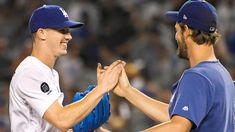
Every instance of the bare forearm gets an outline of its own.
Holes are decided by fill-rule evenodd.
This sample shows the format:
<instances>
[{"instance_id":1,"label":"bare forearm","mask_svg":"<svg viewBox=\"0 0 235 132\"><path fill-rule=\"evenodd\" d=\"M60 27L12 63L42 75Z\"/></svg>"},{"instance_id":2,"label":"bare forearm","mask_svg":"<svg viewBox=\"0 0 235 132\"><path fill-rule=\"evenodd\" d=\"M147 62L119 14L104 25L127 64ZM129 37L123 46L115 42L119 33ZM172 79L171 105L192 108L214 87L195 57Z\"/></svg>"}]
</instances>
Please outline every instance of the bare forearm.
<instances>
[{"instance_id":1,"label":"bare forearm","mask_svg":"<svg viewBox=\"0 0 235 132\"><path fill-rule=\"evenodd\" d=\"M176 124L174 124L170 121L165 122L163 123L148 129L147 129L142 132L157 132L155 131L160 132L167 132L165 131L170 132L189 132L189 131L188 129Z\"/></svg>"},{"instance_id":2,"label":"bare forearm","mask_svg":"<svg viewBox=\"0 0 235 132\"><path fill-rule=\"evenodd\" d=\"M170 132L189 132L191 129L193 125L192 122L187 119L183 117L177 116L175 116L170 120L161 124L155 126L151 128L144 130L144 132L167 132L165 131Z\"/></svg>"},{"instance_id":3,"label":"bare forearm","mask_svg":"<svg viewBox=\"0 0 235 132\"><path fill-rule=\"evenodd\" d=\"M129 90L127 90L127 94L125 96L126 99L143 112L152 119L156 121L164 122L169 120L168 109L168 104L155 100L147 96L135 88L129 88Z\"/></svg>"},{"instance_id":4,"label":"bare forearm","mask_svg":"<svg viewBox=\"0 0 235 132\"><path fill-rule=\"evenodd\" d=\"M99 89L98 88L94 88L94 90L86 95L84 98L78 101L64 107L63 108L61 113L60 114L60 119L61 119L65 120L68 127L70 128L76 124L77 123L78 123L86 117L94 108L99 102L102 98L104 94L103 92L99 91Z\"/></svg>"}]
</instances>

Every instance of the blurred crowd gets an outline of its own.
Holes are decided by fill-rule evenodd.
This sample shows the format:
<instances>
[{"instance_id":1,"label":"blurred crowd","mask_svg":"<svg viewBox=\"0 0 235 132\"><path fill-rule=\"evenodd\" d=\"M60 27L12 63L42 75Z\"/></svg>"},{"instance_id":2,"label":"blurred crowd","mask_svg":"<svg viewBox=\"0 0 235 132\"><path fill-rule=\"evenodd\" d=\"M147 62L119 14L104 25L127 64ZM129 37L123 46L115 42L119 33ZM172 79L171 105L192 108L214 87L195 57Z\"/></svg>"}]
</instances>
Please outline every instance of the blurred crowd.
<instances>
[{"instance_id":1,"label":"blurred crowd","mask_svg":"<svg viewBox=\"0 0 235 132\"><path fill-rule=\"evenodd\" d=\"M68 50L68 54L58 59L55 69L60 73L61 88L65 95L64 105L73 101L73 96L76 92L85 90L89 84L96 84L96 69L98 61L103 65L108 65L117 59L121 59L127 62L126 69L131 84L147 95L164 102L168 103L171 96L171 85L178 80L184 69L188 67L187 62L178 58L176 54L177 45L174 36L175 32L174 27L174 23L169 22L164 16L164 13L169 10L177 10L186 0L63 0L0 0L0 132L8 132L10 127L8 113L8 101L9 83L15 69L18 65L26 56L30 55L32 45L31 38L28 27L28 20L33 10L45 4L56 4L62 6L67 12L71 19L83 22L86 25L79 30L72 30L73 40L69 43ZM235 1L233 0L209 0L217 9L219 17L218 30L223 35L215 47L217 58L224 64L235 80L235 76ZM111 102L112 114L109 120L104 126L114 132L136 132L159 123L153 121L122 98L116 96L111 92Z\"/></svg>"}]
</instances>

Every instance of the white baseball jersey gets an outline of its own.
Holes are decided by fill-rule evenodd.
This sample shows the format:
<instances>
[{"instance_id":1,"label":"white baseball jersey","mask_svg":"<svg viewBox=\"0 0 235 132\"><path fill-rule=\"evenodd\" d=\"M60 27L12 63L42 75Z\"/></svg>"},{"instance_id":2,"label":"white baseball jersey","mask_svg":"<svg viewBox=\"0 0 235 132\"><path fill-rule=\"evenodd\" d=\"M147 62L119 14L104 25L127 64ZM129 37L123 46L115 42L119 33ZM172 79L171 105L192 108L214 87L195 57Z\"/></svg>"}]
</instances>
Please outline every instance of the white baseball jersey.
<instances>
[{"instance_id":1,"label":"white baseball jersey","mask_svg":"<svg viewBox=\"0 0 235 132\"><path fill-rule=\"evenodd\" d=\"M14 132L55 132L60 131L42 118L47 109L58 99L62 106L63 97L64 99L64 94L60 90L58 73L54 69L50 69L49 67L33 56L29 56L23 60L17 68L12 78L10 85L10 93L9 110L11 126L11 131Z\"/></svg>"}]
</instances>

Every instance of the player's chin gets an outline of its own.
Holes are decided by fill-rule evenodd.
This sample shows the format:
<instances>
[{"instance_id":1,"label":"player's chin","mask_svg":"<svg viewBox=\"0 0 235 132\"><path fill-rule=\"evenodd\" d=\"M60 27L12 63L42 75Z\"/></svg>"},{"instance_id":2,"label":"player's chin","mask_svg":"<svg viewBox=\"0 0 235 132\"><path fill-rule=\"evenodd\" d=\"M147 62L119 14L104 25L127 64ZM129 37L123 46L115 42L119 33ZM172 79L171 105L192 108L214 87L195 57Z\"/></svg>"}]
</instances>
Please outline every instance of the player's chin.
<instances>
[{"instance_id":1,"label":"player's chin","mask_svg":"<svg viewBox=\"0 0 235 132\"><path fill-rule=\"evenodd\" d=\"M66 55L67 54L67 50L64 50L63 53L63 55Z\"/></svg>"},{"instance_id":2,"label":"player's chin","mask_svg":"<svg viewBox=\"0 0 235 132\"><path fill-rule=\"evenodd\" d=\"M62 56L67 54L67 50L61 50L61 53L60 51L59 56Z\"/></svg>"},{"instance_id":3,"label":"player's chin","mask_svg":"<svg viewBox=\"0 0 235 132\"><path fill-rule=\"evenodd\" d=\"M65 54L63 55L67 54L67 45L62 45L61 48L61 52L60 50L61 54Z\"/></svg>"}]
</instances>

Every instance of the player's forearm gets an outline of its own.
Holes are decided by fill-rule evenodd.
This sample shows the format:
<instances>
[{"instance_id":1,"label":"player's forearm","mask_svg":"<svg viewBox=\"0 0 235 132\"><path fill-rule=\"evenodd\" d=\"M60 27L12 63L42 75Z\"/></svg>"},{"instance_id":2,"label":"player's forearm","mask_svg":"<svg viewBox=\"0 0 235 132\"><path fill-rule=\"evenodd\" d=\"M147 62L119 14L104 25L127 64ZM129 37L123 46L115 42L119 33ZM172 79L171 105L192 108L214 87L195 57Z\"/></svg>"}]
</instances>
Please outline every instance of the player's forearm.
<instances>
[{"instance_id":1,"label":"player's forearm","mask_svg":"<svg viewBox=\"0 0 235 132\"><path fill-rule=\"evenodd\" d=\"M190 130L191 129L181 124L176 122L177 123L170 121L172 120L165 122L161 124L155 126L151 128L145 130L142 132L157 132L155 131L160 132L167 132L165 131L170 132L189 132Z\"/></svg>"},{"instance_id":2,"label":"player's forearm","mask_svg":"<svg viewBox=\"0 0 235 132\"><path fill-rule=\"evenodd\" d=\"M100 90L100 89L96 87L96 88L89 93L82 99L69 105L65 106L60 114L60 119L64 120L66 122L63 122L65 126L65 128L69 129L77 123L78 123L86 117L94 108L99 102L102 98L105 93L101 91Z\"/></svg>"},{"instance_id":3,"label":"player's forearm","mask_svg":"<svg viewBox=\"0 0 235 132\"><path fill-rule=\"evenodd\" d=\"M124 97L135 106L143 112L152 119L156 121L164 122L169 120L168 108L168 104L155 100L147 96L135 88L128 88Z\"/></svg>"}]
</instances>

